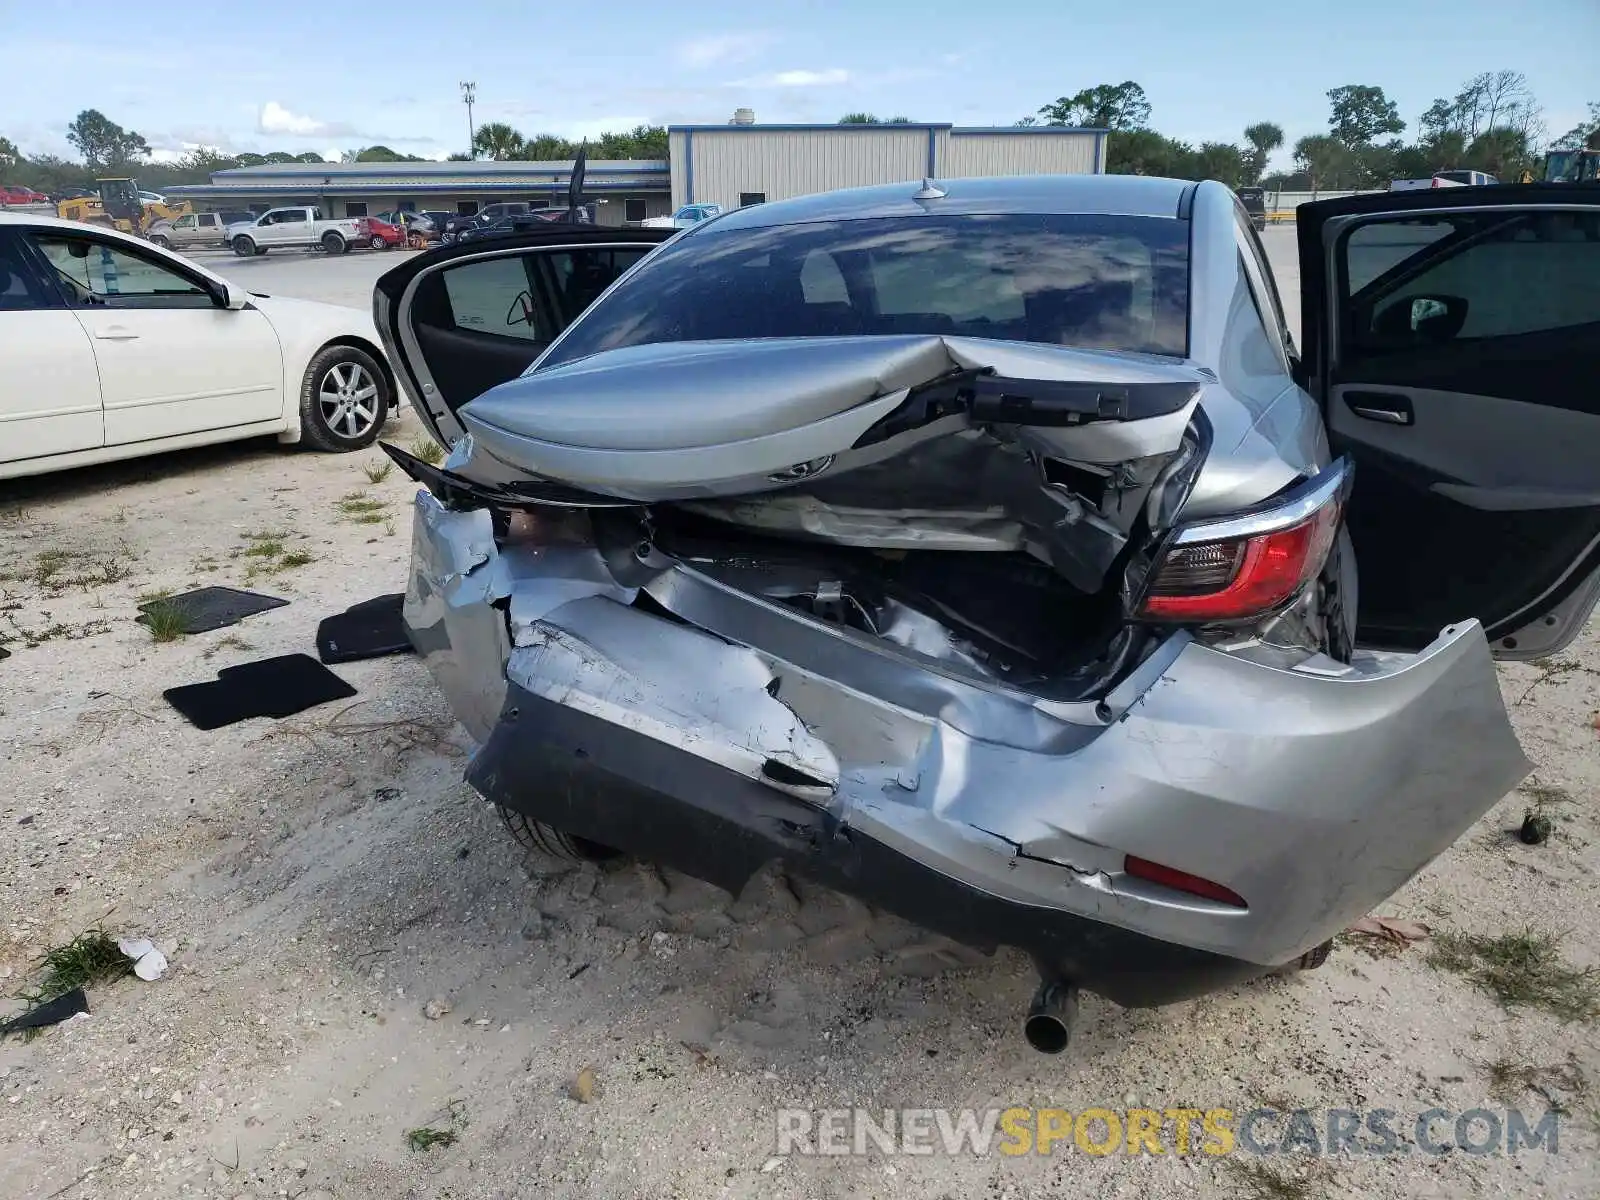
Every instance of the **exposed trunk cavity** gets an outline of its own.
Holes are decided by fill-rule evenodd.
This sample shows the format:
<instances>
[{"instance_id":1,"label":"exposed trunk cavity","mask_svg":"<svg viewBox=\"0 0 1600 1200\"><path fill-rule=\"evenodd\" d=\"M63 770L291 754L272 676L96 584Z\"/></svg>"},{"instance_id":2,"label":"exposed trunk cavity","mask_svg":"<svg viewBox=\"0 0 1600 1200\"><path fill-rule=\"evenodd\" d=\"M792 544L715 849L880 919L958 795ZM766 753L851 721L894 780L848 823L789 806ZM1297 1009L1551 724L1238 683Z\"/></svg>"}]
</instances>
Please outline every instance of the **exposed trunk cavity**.
<instances>
[{"instance_id":1,"label":"exposed trunk cavity","mask_svg":"<svg viewBox=\"0 0 1600 1200\"><path fill-rule=\"evenodd\" d=\"M1171 521L1204 457L1204 421L1196 410L1212 376L1191 366L1155 357L927 335L653 344L612 351L500 385L459 410L469 433L446 464L444 473L491 488L498 502L519 494L591 511L618 579L669 609L638 568L653 557L681 563L726 586L979 675L1074 693L1103 684L1137 654L1141 641L1122 608L1126 567Z\"/></svg>"}]
</instances>

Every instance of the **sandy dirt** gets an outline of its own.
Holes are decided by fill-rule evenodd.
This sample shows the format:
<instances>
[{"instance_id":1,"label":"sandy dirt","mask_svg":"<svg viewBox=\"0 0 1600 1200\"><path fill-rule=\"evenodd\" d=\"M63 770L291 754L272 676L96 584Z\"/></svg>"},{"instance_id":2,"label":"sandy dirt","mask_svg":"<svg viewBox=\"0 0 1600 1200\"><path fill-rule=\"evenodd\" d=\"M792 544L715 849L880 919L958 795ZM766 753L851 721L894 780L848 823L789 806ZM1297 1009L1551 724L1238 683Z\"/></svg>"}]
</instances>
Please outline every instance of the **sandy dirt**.
<instances>
[{"instance_id":1,"label":"sandy dirt","mask_svg":"<svg viewBox=\"0 0 1600 1200\"><path fill-rule=\"evenodd\" d=\"M739 897L643 865L573 869L523 852L460 779L468 744L416 659L402 656L336 668L361 694L282 721L254 720L205 734L164 704L162 690L271 653L312 652L319 619L404 583L412 486L397 474L371 484L361 472L380 455L321 456L254 442L22 482L0 490L0 636L12 639L0 669L0 992L26 987L38 954L91 927L152 937L172 962L159 982L125 978L90 989L91 1016L0 1047L0 1198L299 1197L303 1200L552 1197L1380 1197L1577 1196L1600 1194L1596 1142L1600 1041L1594 1025L1503 1006L1463 977L1431 966L1426 943L1386 955L1347 939L1323 968L1156 1011L1126 1011L1087 996L1073 1048L1055 1059L1028 1050L1018 1025L1034 979L1015 954L984 958L801 882L763 874ZM1064 1146L1051 1155L775 1157L775 1114L780 1108L1010 1106L1395 1109L1403 1132L1421 1110L1522 1107L1534 1119L1554 1103L1566 1109L1558 1153L1306 1157L1092 1156ZM1556 822L1550 843L1525 847L1512 834L1532 798L1512 794L1382 910L1448 932L1553 931L1576 967L1597 965L1596 796L1600 791L1600 631L1593 627L1552 664L1503 668L1504 695ZM158 645L133 618L141 594L213 583L252 586L292 602L228 629ZM273 257L243 268L279 293L348 299L386 263ZM272 574L250 550L268 533L312 561ZM338 500L358 491L387 505L370 524L340 514ZM417 1152L405 1135L423 1127L455 1134L455 1144ZM1272 230L1274 261L1285 262L1293 237ZM410 417L387 433L403 445L420 430Z\"/></svg>"}]
</instances>

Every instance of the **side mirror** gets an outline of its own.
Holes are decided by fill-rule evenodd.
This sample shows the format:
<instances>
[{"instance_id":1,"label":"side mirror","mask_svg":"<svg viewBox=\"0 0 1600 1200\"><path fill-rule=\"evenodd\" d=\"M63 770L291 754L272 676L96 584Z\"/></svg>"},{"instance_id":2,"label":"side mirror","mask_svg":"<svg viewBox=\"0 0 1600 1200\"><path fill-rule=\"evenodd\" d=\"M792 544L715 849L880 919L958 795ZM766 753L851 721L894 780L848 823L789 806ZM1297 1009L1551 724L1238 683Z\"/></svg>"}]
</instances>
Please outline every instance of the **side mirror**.
<instances>
[{"instance_id":1,"label":"side mirror","mask_svg":"<svg viewBox=\"0 0 1600 1200\"><path fill-rule=\"evenodd\" d=\"M250 298L249 292L229 282L221 282L213 292L213 298L219 307L229 310L237 311L245 308L249 302Z\"/></svg>"},{"instance_id":2,"label":"side mirror","mask_svg":"<svg viewBox=\"0 0 1600 1200\"><path fill-rule=\"evenodd\" d=\"M1446 342L1458 337L1465 324L1469 309L1468 301L1464 297L1436 295L1399 296L1374 316L1371 331L1385 341L1414 344Z\"/></svg>"}]
</instances>

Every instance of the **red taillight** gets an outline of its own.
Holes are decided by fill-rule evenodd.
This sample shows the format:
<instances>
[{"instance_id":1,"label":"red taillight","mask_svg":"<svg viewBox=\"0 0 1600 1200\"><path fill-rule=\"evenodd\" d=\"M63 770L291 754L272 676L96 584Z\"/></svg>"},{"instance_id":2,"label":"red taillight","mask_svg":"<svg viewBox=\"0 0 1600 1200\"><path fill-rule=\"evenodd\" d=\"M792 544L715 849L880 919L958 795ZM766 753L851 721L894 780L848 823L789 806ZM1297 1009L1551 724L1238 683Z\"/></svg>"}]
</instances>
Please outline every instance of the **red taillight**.
<instances>
[{"instance_id":1,"label":"red taillight","mask_svg":"<svg viewBox=\"0 0 1600 1200\"><path fill-rule=\"evenodd\" d=\"M1245 900L1229 888L1199 876L1128 854L1125 859L1124 870L1130 876L1181 892L1240 908L1247 908Z\"/></svg>"},{"instance_id":2,"label":"red taillight","mask_svg":"<svg viewBox=\"0 0 1600 1200\"><path fill-rule=\"evenodd\" d=\"M1139 615L1152 620L1187 623L1234 621L1260 616L1289 600L1319 573L1337 536L1349 470L1342 460L1299 488L1275 509L1181 528L1153 565Z\"/></svg>"}]
</instances>

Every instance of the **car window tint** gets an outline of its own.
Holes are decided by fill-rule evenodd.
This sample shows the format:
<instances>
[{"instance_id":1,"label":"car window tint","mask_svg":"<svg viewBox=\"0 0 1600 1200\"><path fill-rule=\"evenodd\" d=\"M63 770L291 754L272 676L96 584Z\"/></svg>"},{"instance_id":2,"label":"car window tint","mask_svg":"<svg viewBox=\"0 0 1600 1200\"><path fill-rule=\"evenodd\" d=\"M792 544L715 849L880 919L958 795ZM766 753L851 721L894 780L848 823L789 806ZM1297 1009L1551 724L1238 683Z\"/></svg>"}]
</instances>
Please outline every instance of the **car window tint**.
<instances>
[{"instance_id":1,"label":"car window tint","mask_svg":"<svg viewBox=\"0 0 1600 1200\"><path fill-rule=\"evenodd\" d=\"M621 346L663 341L842 335L951 334L1182 356L1187 350L1188 224L1176 218L1024 214L896 217L728 229L714 224L665 247L572 327L540 364L550 365ZM856 295L842 295L817 255L827 256Z\"/></svg>"},{"instance_id":2,"label":"car window tint","mask_svg":"<svg viewBox=\"0 0 1600 1200\"><path fill-rule=\"evenodd\" d=\"M1015 322L1025 320L1025 303L1012 275L993 271L975 271L968 269L963 249L955 244L945 248L911 256L892 248L886 254L871 254L872 281L880 317L901 317L926 313L935 324L947 320L956 324L979 322Z\"/></svg>"},{"instance_id":3,"label":"car window tint","mask_svg":"<svg viewBox=\"0 0 1600 1200\"><path fill-rule=\"evenodd\" d=\"M1381 222L1360 226L1348 238L1345 258L1348 278L1348 294L1357 293L1400 263L1412 258L1427 247L1453 233L1454 227L1447 219L1430 218Z\"/></svg>"},{"instance_id":4,"label":"car window tint","mask_svg":"<svg viewBox=\"0 0 1600 1200\"><path fill-rule=\"evenodd\" d=\"M69 235L36 234L33 240L65 283L67 292L80 303L132 307L210 307L212 296L194 282L164 264L143 258L107 244Z\"/></svg>"},{"instance_id":5,"label":"car window tint","mask_svg":"<svg viewBox=\"0 0 1600 1200\"><path fill-rule=\"evenodd\" d=\"M458 328L534 341L548 341L554 334L540 306L534 303L524 257L515 256L474 261L450 268L443 273L443 282L454 326Z\"/></svg>"},{"instance_id":6,"label":"car window tint","mask_svg":"<svg viewBox=\"0 0 1600 1200\"><path fill-rule=\"evenodd\" d=\"M1527 213L1464 214L1447 220L1448 240L1440 238L1429 250L1401 263L1351 299L1347 321L1352 336L1362 340L1375 331L1415 330L1416 320L1398 321L1396 311L1417 312L1424 319L1451 304L1465 303L1464 317L1453 337L1458 340L1516 336L1600 324L1600 213L1531 212ZM1350 256L1355 257L1358 237L1376 240L1372 230L1393 234L1382 226L1364 226L1352 232Z\"/></svg>"},{"instance_id":7,"label":"car window tint","mask_svg":"<svg viewBox=\"0 0 1600 1200\"><path fill-rule=\"evenodd\" d=\"M814 251L806 256L800 269L800 279L803 296L807 304L836 303L849 304L849 297L846 282L837 262L831 255L823 251Z\"/></svg>"},{"instance_id":8,"label":"car window tint","mask_svg":"<svg viewBox=\"0 0 1600 1200\"><path fill-rule=\"evenodd\" d=\"M8 241L4 234L0 232L0 311L34 309L54 306L57 302L47 295L47 290L23 260L20 247Z\"/></svg>"}]
</instances>

